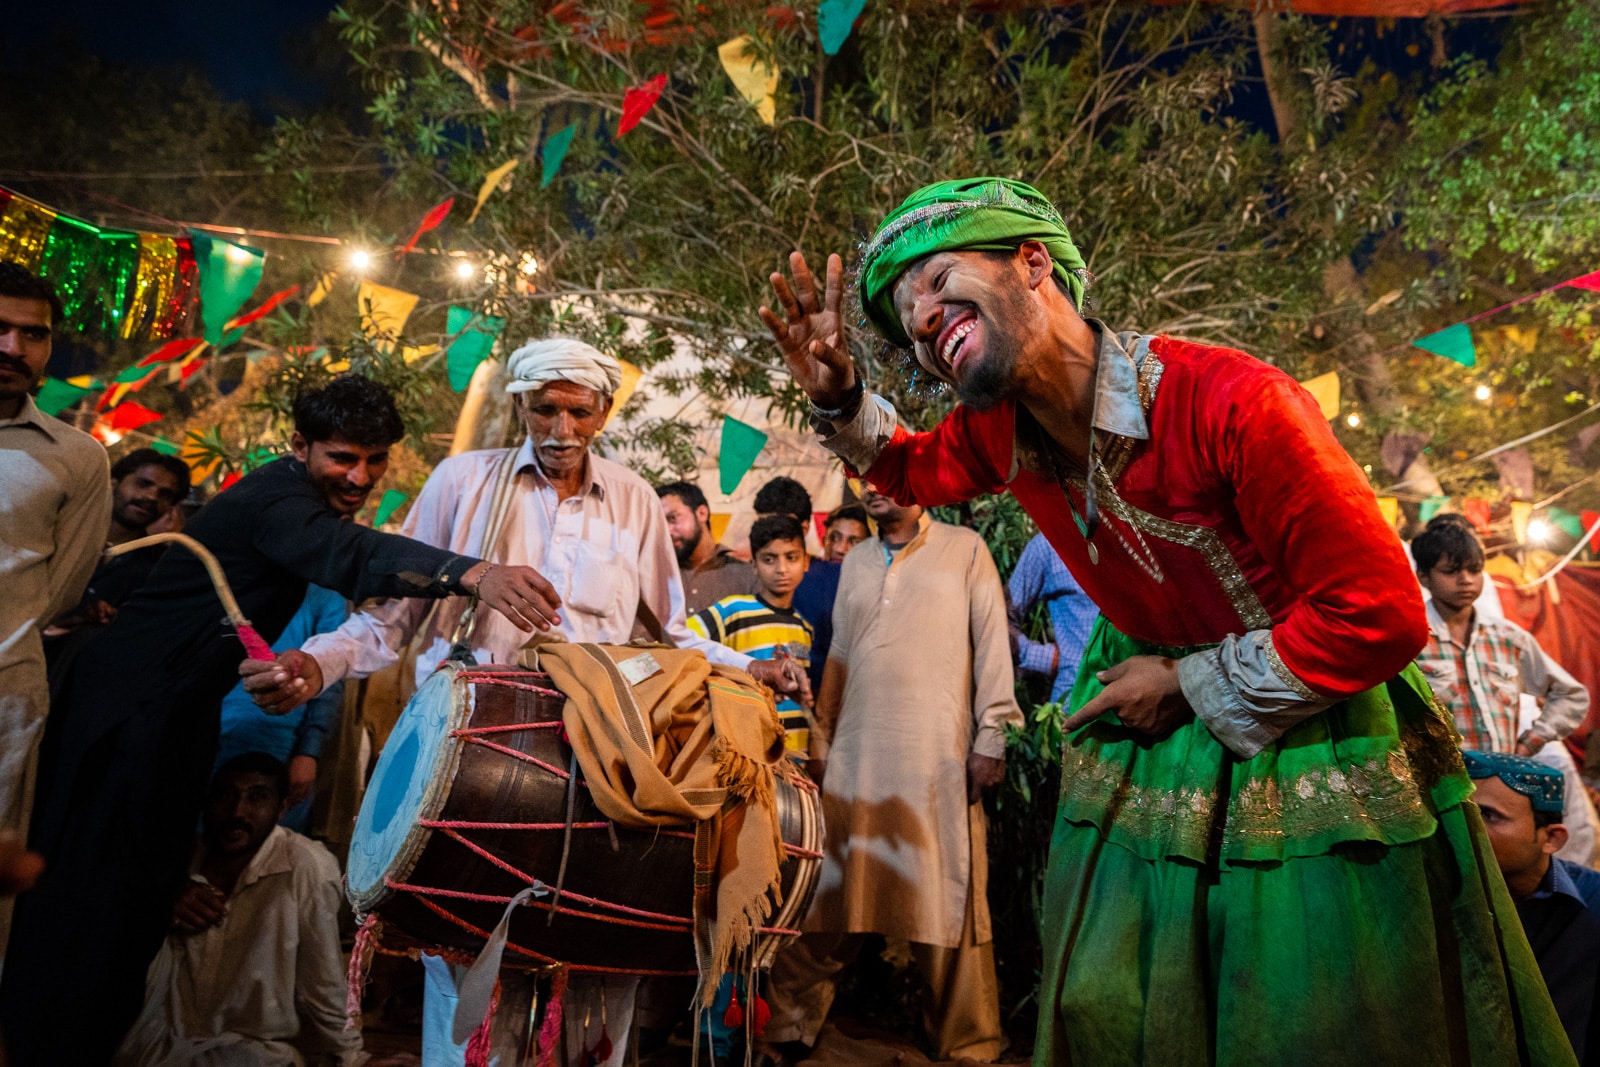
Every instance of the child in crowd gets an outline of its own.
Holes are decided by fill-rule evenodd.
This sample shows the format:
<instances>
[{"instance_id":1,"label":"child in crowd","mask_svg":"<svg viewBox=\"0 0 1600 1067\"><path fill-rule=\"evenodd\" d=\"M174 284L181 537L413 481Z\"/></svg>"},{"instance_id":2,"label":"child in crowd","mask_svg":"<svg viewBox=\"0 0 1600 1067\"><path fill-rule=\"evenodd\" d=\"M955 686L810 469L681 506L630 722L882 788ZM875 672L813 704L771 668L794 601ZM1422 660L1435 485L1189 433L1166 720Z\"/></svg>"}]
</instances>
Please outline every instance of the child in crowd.
<instances>
[{"instance_id":1,"label":"child in crowd","mask_svg":"<svg viewBox=\"0 0 1600 1067\"><path fill-rule=\"evenodd\" d=\"M1565 820L1572 837L1561 857L1588 865L1593 862L1594 840L1593 817L1572 762L1562 749L1561 741L1583 722L1590 701L1587 689L1544 652L1530 633L1508 620L1481 614L1473 608L1484 588L1485 551L1470 527L1458 514L1437 515L1410 545L1419 579L1431 598L1427 607L1430 636L1417 661L1438 700L1453 714L1464 748L1533 757L1572 777ZM1525 730L1519 729L1523 693L1543 702L1541 712Z\"/></svg>"},{"instance_id":2,"label":"child in crowd","mask_svg":"<svg viewBox=\"0 0 1600 1067\"><path fill-rule=\"evenodd\" d=\"M732 595L689 617L688 626L696 633L760 660L793 660L802 671L809 667L814 630L793 608L794 593L805 573L809 562L803 529L798 520L786 515L770 515L757 519L750 531L750 550L759 591L752 595ZM776 705L786 730L785 744L788 756L804 765L809 752L809 730L806 710L792 699L784 699Z\"/></svg>"}]
</instances>

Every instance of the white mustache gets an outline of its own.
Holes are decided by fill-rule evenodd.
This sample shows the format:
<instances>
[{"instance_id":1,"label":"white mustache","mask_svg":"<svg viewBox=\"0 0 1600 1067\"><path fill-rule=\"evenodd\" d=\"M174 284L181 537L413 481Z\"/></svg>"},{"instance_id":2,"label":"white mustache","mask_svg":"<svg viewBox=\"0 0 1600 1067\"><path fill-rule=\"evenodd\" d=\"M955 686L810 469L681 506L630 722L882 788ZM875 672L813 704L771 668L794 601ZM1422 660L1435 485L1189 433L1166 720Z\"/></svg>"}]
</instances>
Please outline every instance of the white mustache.
<instances>
[{"instance_id":1,"label":"white mustache","mask_svg":"<svg viewBox=\"0 0 1600 1067\"><path fill-rule=\"evenodd\" d=\"M555 437L548 437L538 443L537 448L552 448L581 447L583 443L581 439L563 439Z\"/></svg>"}]
</instances>

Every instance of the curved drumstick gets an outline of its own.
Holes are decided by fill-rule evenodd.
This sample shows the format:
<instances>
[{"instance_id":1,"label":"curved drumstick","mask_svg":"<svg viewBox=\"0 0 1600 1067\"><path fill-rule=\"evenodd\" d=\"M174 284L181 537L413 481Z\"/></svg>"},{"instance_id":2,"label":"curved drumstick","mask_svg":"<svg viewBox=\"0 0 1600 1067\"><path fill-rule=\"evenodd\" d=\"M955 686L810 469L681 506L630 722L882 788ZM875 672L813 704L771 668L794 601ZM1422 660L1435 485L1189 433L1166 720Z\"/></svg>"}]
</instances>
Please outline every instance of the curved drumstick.
<instances>
[{"instance_id":1,"label":"curved drumstick","mask_svg":"<svg viewBox=\"0 0 1600 1067\"><path fill-rule=\"evenodd\" d=\"M275 658L270 647L244 616L218 561L210 551L193 538L182 533L166 532L146 536L109 548L104 555L112 557L155 544L170 542L180 544L196 556L205 567L224 608L227 620L235 629L249 657L256 660L271 661Z\"/></svg>"}]
</instances>

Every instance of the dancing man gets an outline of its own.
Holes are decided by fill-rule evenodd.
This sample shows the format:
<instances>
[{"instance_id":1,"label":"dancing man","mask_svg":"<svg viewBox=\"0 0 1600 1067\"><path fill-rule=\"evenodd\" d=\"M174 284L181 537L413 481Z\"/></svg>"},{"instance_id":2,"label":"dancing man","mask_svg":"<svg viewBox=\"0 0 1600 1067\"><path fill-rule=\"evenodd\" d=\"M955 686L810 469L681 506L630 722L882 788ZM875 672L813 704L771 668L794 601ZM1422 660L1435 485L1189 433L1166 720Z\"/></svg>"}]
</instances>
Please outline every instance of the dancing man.
<instances>
[{"instance_id":1,"label":"dancing man","mask_svg":"<svg viewBox=\"0 0 1600 1067\"><path fill-rule=\"evenodd\" d=\"M1069 702L1062 796L1047 875L1037 1064L1574 1063L1489 849L1450 725L1411 661L1428 637L1421 599L1401 545L1379 513L1369 484L1330 432L1314 401L1288 375L1241 352L1164 337L1118 332L1080 313L1087 271L1060 215L1043 195L1023 183L987 178L939 183L914 193L880 225L859 262L859 298L868 321L891 345L912 350L918 372L954 386L962 404L931 432L909 433L883 398L866 394L848 350L837 255L820 287L798 251L789 258L794 282L772 275L783 315L761 309L830 449L895 500L937 506L1010 490L1101 609Z\"/></svg>"}]
</instances>

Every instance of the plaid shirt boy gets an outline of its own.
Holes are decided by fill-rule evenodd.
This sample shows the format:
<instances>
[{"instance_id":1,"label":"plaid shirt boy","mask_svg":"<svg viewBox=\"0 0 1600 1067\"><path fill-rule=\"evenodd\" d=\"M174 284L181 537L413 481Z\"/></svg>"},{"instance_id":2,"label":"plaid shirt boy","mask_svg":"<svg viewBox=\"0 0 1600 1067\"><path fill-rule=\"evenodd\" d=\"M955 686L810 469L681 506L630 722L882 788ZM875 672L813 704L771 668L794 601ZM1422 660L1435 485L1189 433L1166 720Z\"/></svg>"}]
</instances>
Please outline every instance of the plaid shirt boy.
<instances>
[{"instance_id":1,"label":"plaid shirt boy","mask_svg":"<svg viewBox=\"0 0 1600 1067\"><path fill-rule=\"evenodd\" d=\"M1431 637L1417 661L1438 699L1452 711L1465 748L1506 753L1514 752L1519 736L1518 728L1521 693L1527 693L1543 701L1542 713L1527 732L1548 742L1564 738L1585 719L1589 702L1587 689L1544 652L1530 633L1507 620L1474 616L1464 645L1456 643L1431 600L1426 604Z\"/></svg>"}]
</instances>

